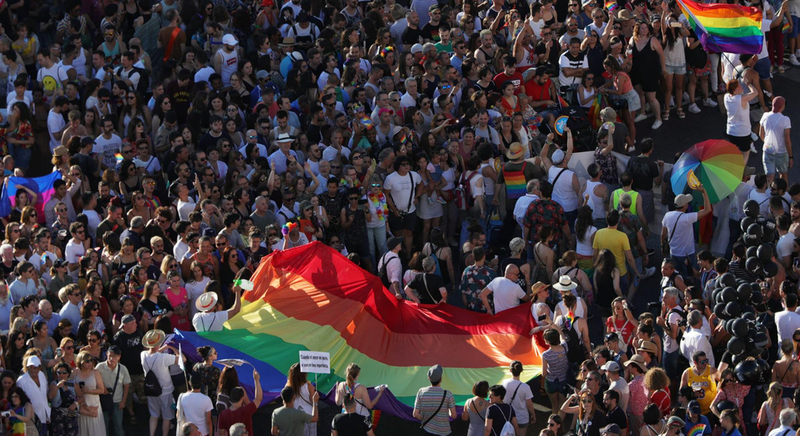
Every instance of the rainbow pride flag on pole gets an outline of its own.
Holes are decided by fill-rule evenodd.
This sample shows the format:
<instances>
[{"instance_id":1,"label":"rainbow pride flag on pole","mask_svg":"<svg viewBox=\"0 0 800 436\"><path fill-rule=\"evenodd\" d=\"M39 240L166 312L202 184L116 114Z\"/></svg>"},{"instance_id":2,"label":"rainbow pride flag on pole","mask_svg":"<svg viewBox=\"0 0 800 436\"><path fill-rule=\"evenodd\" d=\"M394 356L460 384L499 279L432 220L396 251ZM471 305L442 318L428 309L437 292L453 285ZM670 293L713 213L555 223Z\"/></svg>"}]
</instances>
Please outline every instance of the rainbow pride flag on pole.
<instances>
[{"instance_id":1,"label":"rainbow pride flag on pole","mask_svg":"<svg viewBox=\"0 0 800 436\"><path fill-rule=\"evenodd\" d=\"M61 173L57 171L48 175L35 178L11 177L3 184L2 191L2 195L0 195L0 216L5 217L9 215L15 206L15 197L18 191L17 185L25 186L38 196L34 207L41 223L45 223L45 214L43 210L44 205L48 202L54 193L53 185L55 181L62 177Z\"/></svg>"},{"instance_id":2,"label":"rainbow pride flag on pole","mask_svg":"<svg viewBox=\"0 0 800 436\"><path fill-rule=\"evenodd\" d=\"M472 396L472 386L476 381L487 380L491 385L510 377L508 370L511 361L518 360L524 364L523 380L529 380L541 373L541 354L529 332L536 324L528 303L503 312L502 316L494 317L447 305L421 305L396 298L382 286L380 279L364 271L333 249L319 242L275 253L264 258L252 279L254 290L244 292L241 312L224 324L224 331L197 333L181 332L177 336L194 346L209 345L215 347L221 359L240 358L252 364L260 372L265 402L277 398L285 383L289 367L298 361L301 350L330 352L332 374L319 374L317 387L321 394L333 391L337 382L345 380L345 368L353 362L362 368L358 381L366 386L388 385L388 389L375 408L391 415L410 420L417 389L429 385L426 372L431 365L439 364L444 367L442 387L454 393L457 402L461 404ZM243 366L236 368L247 391L252 392L252 367ZM191 347L184 345L183 350L191 358Z\"/></svg>"},{"instance_id":3,"label":"rainbow pride flag on pole","mask_svg":"<svg viewBox=\"0 0 800 436\"><path fill-rule=\"evenodd\" d=\"M679 6L700 40L703 47L707 52L716 53L756 54L760 52L763 42L763 32L761 31L762 13L758 8L717 3L713 4L703 4L690 0L677 0Z\"/></svg>"}]
</instances>

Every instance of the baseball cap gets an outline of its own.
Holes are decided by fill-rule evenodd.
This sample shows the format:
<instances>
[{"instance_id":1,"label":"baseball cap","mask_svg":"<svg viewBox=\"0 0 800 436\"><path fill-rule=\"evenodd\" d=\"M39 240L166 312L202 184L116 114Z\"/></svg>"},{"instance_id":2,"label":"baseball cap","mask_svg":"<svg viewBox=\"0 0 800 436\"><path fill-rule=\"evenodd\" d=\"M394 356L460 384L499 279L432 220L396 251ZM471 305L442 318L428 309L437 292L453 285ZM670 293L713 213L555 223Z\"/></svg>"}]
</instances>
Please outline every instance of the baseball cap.
<instances>
[{"instance_id":1,"label":"baseball cap","mask_svg":"<svg viewBox=\"0 0 800 436\"><path fill-rule=\"evenodd\" d=\"M239 44L235 37L231 34L227 34L223 36L222 40L223 44L228 45L235 45Z\"/></svg>"},{"instance_id":2,"label":"baseball cap","mask_svg":"<svg viewBox=\"0 0 800 436\"><path fill-rule=\"evenodd\" d=\"M698 401L694 400L693 400L688 403L688 405L687 410L694 415L700 415L701 413L701 407Z\"/></svg>"},{"instance_id":3,"label":"baseball cap","mask_svg":"<svg viewBox=\"0 0 800 436\"><path fill-rule=\"evenodd\" d=\"M263 70L259 70L258 72L257 70L256 77L258 79L265 79L269 77L269 73L267 71Z\"/></svg>"},{"instance_id":4,"label":"baseball cap","mask_svg":"<svg viewBox=\"0 0 800 436\"><path fill-rule=\"evenodd\" d=\"M423 51L423 47L421 44L417 43L412 46L410 51L411 51L412 54L420 53Z\"/></svg>"},{"instance_id":5,"label":"baseball cap","mask_svg":"<svg viewBox=\"0 0 800 436\"><path fill-rule=\"evenodd\" d=\"M559 149L558 149L554 151L552 155L551 160L554 165L558 165L562 163L565 157L565 154L563 150Z\"/></svg>"},{"instance_id":6,"label":"baseball cap","mask_svg":"<svg viewBox=\"0 0 800 436\"><path fill-rule=\"evenodd\" d=\"M442 377L443 369L440 365L437 364L433 366L428 370L428 379L433 383L438 383L440 382Z\"/></svg>"},{"instance_id":7,"label":"baseball cap","mask_svg":"<svg viewBox=\"0 0 800 436\"><path fill-rule=\"evenodd\" d=\"M603 365L602 365L601 369L608 372L619 372L620 368L619 364L617 362L613 361L608 361Z\"/></svg>"},{"instance_id":8,"label":"baseball cap","mask_svg":"<svg viewBox=\"0 0 800 436\"><path fill-rule=\"evenodd\" d=\"M131 314L127 314L122 317L121 322L124 324L131 322L136 322L135 316Z\"/></svg>"},{"instance_id":9,"label":"baseball cap","mask_svg":"<svg viewBox=\"0 0 800 436\"><path fill-rule=\"evenodd\" d=\"M675 206L679 208L684 206L689 203L693 200L693 196L690 194L681 194L677 196L676 197L674 201Z\"/></svg>"}]
</instances>

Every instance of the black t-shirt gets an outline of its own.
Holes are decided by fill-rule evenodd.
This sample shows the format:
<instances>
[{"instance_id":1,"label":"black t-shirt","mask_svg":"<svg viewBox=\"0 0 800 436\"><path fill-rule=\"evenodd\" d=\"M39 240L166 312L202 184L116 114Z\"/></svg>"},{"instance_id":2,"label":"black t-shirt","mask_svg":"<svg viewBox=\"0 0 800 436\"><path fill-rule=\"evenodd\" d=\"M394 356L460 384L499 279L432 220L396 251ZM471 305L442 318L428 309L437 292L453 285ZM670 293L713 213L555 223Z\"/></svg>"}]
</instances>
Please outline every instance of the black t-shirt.
<instances>
[{"instance_id":1,"label":"black t-shirt","mask_svg":"<svg viewBox=\"0 0 800 436\"><path fill-rule=\"evenodd\" d=\"M144 349L141 343L142 335L138 329L132 334L127 334L121 330L117 332L113 339L113 344L118 346L122 351L120 358L120 363L126 367L131 375L138 375L143 374L143 370L140 359L140 354Z\"/></svg>"},{"instance_id":2,"label":"black t-shirt","mask_svg":"<svg viewBox=\"0 0 800 436\"><path fill-rule=\"evenodd\" d=\"M371 425L368 418L365 417L356 413L341 413L336 415L333 419L331 428L341 435L354 436L365 436L371 428Z\"/></svg>"},{"instance_id":3,"label":"black t-shirt","mask_svg":"<svg viewBox=\"0 0 800 436\"><path fill-rule=\"evenodd\" d=\"M493 434L497 435L501 434L503 426L504 426L507 420L511 422L516 415L512 407L508 404L493 404L488 407L486 419L492 419L492 424Z\"/></svg>"},{"instance_id":4,"label":"black t-shirt","mask_svg":"<svg viewBox=\"0 0 800 436\"><path fill-rule=\"evenodd\" d=\"M158 303L154 303L149 299L144 299L139 303L138 310L141 314L148 313L150 316L149 324L153 324L158 316L164 315L168 312L173 310L172 306L164 295L160 295L157 299Z\"/></svg>"},{"instance_id":5,"label":"black t-shirt","mask_svg":"<svg viewBox=\"0 0 800 436\"><path fill-rule=\"evenodd\" d=\"M548 58L545 58L543 63L550 64L554 69L554 73L551 75L557 75L559 70L560 45L557 40L553 39ZM540 41L537 44L534 49L534 54L536 54L538 60L538 55L546 53L546 48L544 43Z\"/></svg>"},{"instance_id":6,"label":"black t-shirt","mask_svg":"<svg viewBox=\"0 0 800 436\"><path fill-rule=\"evenodd\" d=\"M407 27L404 31L402 35L402 43L412 45L420 42L421 31L419 28L415 29Z\"/></svg>"},{"instance_id":7,"label":"black t-shirt","mask_svg":"<svg viewBox=\"0 0 800 436\"><path fill-rule=\"evenodd\" d=\"M262 258L269 254L269 250L264 247L260 246L256 252L251 252L248 250L249 256L248 254L248 258L254 266L258 266Z\"/></svg>"},{"instance_id":8,"label":"black t-shirt","mask_svg":"<svg viewBox=\"0 0 800 436\"><path fill-rule=\"evenodd\" d=\"M441 22L437 25L434 25L429 22L423 26L420 33L423 39L427 40L431 40L435 42L439 42L441 38L440 37L440 32L450 31Z\"/></svg>"},{"instance_id":9,"label":"black t-shirt","mask_svg":"<svg viewBox=\"0 0 800 436\"><path fill-rule=\"evenodd\" d=\"M627 165L627 169L631 174L633 182L632 188L637 191L642 190L653 190L653 182L660 172L657 164L652 158L644 156L631 157Z\"/></svg>"},{"instance_id":10,"label":"black t-shirt","mask_svg":"<svg viewBox=\"0 0 800 436\"><path fill-rule=\"evenodd\" d=\"M198 149L206 152L209 148L217 146L217 141L223 138L227 139L233 143L233 140L227 132L223 130L218 138L212 135L211 135L210 131L205 134L200 138L199 143Z\"/></svg>"},{"instance_id":11,"label":"black t-shirt","mask_svg":"<svg viewBox=\"0 0 800 436\"><path fill-rule=\"evenodd\" d=\"M416 291L422 304L438 304L442 297L441 298L440 288L446 287L443 278L437 275L426 273L423 281L423 274L420 274L415 277L409 282L408 287ZM427 287L426 289L425 282L427 282Z\"/></svg>"},{"instance_id":12,"label":"black t-shirt","mask_svg":"<svg viewBox=\"0 0 800 436\"><path fill-rule=\"evenodd\" d=\"M16 267L19 262L16 260L12 260L11 266L6 266L4 262L0 262L0 270L1 268L3 274L2 276L3 278L7 278L11 273L13 273Z\"/></svg>"},{"instance_id":13,"label":"black t-shirt","mask_svg":"<svg viewBox=\"0 0 800 436\"><path fill-rule=\"evenodd\" d=\"M618 405L614 410L611 411L606 414L606 418L607 424L617 424L622 430L627 429L628 425L626 414L622 410Z\"/></svg>"}]
</instances>

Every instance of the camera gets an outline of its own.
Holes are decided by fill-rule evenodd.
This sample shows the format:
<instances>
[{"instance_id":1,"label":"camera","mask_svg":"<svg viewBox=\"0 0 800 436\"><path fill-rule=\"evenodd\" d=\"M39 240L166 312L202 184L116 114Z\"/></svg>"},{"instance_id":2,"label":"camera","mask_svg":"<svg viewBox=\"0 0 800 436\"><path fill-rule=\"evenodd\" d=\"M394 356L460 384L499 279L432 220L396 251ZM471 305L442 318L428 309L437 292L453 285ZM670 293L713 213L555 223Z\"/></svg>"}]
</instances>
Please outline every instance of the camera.
<instances>
[{"instance_id":1,"label":"camera","mask_svg":"<svg viewBox=\"0 0 800 436\"><path fill-rule=\"evenodd\" d=\"M63 355L63 351L60 347L56 349L55 353L56 357L61 357Z\"/></svg>"},{"instance_id":2,"label":"camera","mask_svg":"<svg viewBox=\"0 0 800 436\"><path fill-rule=\"evenodd\" d=\"M4 417L2 418L7 418L11 416L11 412L9 411L2 411L4 412L0 412L0 416Z\"/></svg>"}]
</instances>

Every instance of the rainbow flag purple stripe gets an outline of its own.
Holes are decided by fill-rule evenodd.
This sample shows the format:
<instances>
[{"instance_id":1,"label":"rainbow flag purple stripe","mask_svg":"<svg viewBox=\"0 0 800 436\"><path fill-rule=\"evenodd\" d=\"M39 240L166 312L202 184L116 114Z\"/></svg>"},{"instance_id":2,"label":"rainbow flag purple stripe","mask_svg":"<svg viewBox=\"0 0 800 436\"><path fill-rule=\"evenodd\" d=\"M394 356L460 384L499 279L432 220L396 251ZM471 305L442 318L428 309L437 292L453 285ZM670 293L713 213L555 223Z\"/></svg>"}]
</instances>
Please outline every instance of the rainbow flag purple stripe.
<instances>
[{"instance_id":1,"label":"rainbow flag purple stripe","mask_svg":"<svg viewBox=\"0 0 800 436\"><path fill-rule=\"evenodd\" d=\"M25 186L37 195L37 201L34 206L36 210L40 222L44 223L45 215L43 209L44 205L50 200L54 193L53 185L55 181L61 178L61 173L56 171L49 175L34 178L14 177L10 177L3 186L2 195L0 195L0 216L7 217L16 205L16 195L18 190L17 185Z\"/></svg>"},{"instance_id":2,"label":"rainbow flag purple stripe","mask_svg":"<svg viewBox=\"0 0 800 436\"><path fill-rule=\"evenodd\" d=\"M508 199L513 200L520 198L526 194L526 182L524 174L520 171L515 174L505 174L504 178L506 185L506 191Z\"/></svg>"}]
</instances>

